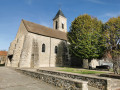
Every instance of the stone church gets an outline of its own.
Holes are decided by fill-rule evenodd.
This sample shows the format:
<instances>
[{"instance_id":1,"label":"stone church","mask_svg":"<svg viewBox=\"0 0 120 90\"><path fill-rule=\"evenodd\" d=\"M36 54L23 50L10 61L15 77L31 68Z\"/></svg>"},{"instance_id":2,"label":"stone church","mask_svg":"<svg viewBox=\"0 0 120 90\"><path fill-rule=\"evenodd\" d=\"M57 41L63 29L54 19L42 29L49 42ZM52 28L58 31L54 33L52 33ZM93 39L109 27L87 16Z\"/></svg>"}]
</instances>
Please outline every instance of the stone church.
<instances>
[{"instance_id":1,"label":"stone church","mask_svg":"<svg viewBox=\"0 0 120 90\"><path fill-rule=\"evenodd\" d=\"M64 15L61 10L59 10L56 15L53 19L53 29L28 21L24 20L22 20L17 34L15 38L11 44L9 48L9 49L6 62L6 66L15 67L22 67L20 68L29 67L35 68L44 67L51 67L64 66L68 66L70 61L69 60L68 55L69 51L67 47L67 19Z\"/></svg>"}]
</instances>

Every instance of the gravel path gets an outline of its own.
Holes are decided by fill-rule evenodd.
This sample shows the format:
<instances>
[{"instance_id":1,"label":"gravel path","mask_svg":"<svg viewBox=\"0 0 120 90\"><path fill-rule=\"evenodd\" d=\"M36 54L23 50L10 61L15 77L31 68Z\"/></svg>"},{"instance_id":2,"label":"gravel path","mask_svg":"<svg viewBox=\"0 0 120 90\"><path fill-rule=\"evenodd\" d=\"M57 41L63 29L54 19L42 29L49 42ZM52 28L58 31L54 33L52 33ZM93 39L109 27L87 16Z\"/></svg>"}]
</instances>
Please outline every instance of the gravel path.
<instances>
[{"instance_id":1,"label":"gravel path","mask_svg":"<svg viewBox=\"0 0 120 90\"><path fill-rule=\"evenodd\" d=\"M0 90L63 90L59 88L52 85L46 83L42 81L34 79L30 77L24 75L18 72L17 72L13 69L12 69L5 67L0 67Z\"/></svg>"}]
</instances>

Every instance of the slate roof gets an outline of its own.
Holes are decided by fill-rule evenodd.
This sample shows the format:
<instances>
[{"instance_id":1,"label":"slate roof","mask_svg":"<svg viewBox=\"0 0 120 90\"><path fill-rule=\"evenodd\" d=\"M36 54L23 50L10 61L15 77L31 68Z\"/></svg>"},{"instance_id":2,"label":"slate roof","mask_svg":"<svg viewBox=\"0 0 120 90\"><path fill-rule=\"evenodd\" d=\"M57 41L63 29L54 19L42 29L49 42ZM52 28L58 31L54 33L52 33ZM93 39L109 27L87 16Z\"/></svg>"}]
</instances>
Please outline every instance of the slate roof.
<instances>
[{"instance_id":1,"label":"slate roof","mask_svg":"<svg viewBox=\"0 0 120 90\"><path fill-rule=\"evenodd\" d=\"M60 16L58 15L60 15L66 18L62 12L60 8L56 15L53 19L54 20Z\"/></svg>"},{"instance_id":2,"label":"slate roof","mask_svg":"<svg viewBox=\"0 0 120 90\"><path fill-rule=\"evenodd\" d=\"M66 33L61 31L55 30L51 28L46 27L39 24L34 23L29 21L23 20L22 20L27 30L27 31L32 33L41 35L54 38L65 40L67 40L67 34Z\"/></svg>"},{"instance_id":3,"label":"slate roof","mask_svg":"<svg viewBox=\"0 0 120 90\"><path fill-rule=\"evenodd\" d=\"M7 51L0 51L0 56L7 56Z\"/></svg>"}]
</instances>

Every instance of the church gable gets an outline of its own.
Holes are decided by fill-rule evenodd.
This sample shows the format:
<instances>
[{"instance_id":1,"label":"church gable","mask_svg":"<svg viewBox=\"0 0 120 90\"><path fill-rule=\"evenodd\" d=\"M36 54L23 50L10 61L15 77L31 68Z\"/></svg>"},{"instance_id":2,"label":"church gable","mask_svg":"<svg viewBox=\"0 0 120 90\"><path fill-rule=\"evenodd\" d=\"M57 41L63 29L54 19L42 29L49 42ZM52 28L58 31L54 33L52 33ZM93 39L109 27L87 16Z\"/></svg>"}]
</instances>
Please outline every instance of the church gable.
<instances>
[{"instance_id":1,"label":"church gable","mask_svg":"<svg viewBox=\"0 0 120 90\"><path fill-rule=\"evenodd\" d=\"M21 21L17 34L15 39L17 39L24 35L26 35L28 32L23 22L24 21Z\"/></svg>"}]
</instances>

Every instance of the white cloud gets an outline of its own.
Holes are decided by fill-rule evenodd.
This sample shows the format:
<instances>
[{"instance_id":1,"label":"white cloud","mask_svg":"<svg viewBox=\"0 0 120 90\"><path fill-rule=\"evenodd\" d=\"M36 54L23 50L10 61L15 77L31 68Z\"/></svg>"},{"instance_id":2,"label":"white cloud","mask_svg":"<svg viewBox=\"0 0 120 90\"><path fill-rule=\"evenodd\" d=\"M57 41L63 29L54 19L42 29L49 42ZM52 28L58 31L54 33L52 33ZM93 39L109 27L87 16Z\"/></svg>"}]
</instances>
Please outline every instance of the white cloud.
<instances>
[{"instance_id":1,"label":"white cloud","mask_svg":"<svg viewBox=\"0 0 120 90\"><path fill-rule=\"evenodd\" d=\"M120 12L113 12L115 13L111 12L113 13L106 13L98 17L105 17L103 18L108 17L116 17L120 16Z\"/></svg>"},{"instance_id":2,"label":"white cloud","mask_svg":"<svg viewBox=\"0 0 120 90\"><path fill-rule=\"evenodd\" d=\"M93 3L101 4L105 4L105 3L99 0L86 0Z\"/></svg>"},{"instance_id":3,"label":"white cloud","mask_svg":"<svg viewBox=\"0 0 120 90\"><path fill-rule=\"evenodd\" d=\"M107 13L103 16L112 17L116 17L120 15L120 12L116 12L118 13Z\"/></svg>"},{"instance_id":4,"label":"white cloud","mask_svg":"<svg viewBox=\"0 0 120 90\"><path fill-rule=\"evenodd\" d=\"M111 18L114 17L116 17L120 16L120 11L118 12L111 12L105 13L101 15L97 16L99 20L103 20L101 21L106 22Z\"/></svg>"}]
</instances>

